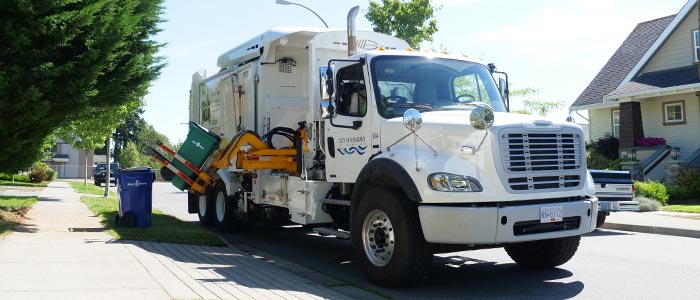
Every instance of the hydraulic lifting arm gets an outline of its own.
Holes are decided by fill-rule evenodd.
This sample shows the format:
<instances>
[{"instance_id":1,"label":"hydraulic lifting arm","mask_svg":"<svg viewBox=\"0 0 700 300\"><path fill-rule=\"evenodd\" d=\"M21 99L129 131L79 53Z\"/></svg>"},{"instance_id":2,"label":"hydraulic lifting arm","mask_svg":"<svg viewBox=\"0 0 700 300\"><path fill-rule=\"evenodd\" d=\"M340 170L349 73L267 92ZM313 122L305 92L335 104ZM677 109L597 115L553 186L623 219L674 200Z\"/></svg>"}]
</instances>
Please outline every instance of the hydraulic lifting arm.
<instances>
[{"instance_id":1,"label":"hydraulic lifting arm","mask_svg":"<svg viewBox=\"0 0 700 300\"><path fill-rule=\"evenodd\" d=\"M247 130L241 131L235 135L229 144L215 155L206 170L198 170L181 157L161 143L157 145L176 159L182 162L198 176L194 179L190 179L168 163L166 159L155 150L152 154L155 158L181 178L190 186L189 190L196 194L203 195L208 188L212 188L215 183L213 176L218 170L231 166L235 157L235 167L248 172L254 170L266 169L286 171L296 175L300 174L302 159L301 152L309 152L306 140L306 132L302 126L294 132L293 138L294 148L276 149L261 139L255 132Z\"/></svg>"}]
</instances>

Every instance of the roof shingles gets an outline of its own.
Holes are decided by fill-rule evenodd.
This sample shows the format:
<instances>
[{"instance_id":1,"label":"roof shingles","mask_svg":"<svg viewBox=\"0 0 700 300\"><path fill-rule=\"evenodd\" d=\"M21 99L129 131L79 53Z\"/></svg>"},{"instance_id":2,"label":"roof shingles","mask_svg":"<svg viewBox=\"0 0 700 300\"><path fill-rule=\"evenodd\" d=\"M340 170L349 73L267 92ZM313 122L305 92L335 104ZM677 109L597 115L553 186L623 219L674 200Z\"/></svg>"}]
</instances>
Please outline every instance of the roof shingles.
<instances>
[{"instance_id":1,"label":"roof shingles","mask_svg":"<svg viewBox=\"0 0 700 300\"><path fill-rule=\"evenodd\" d=\"M572 108L576 107L589 105L603 102L603 97L616 89L668 26L676 15L669 16L640 23L635 28L585 89L571 106Z\"/></svg>"}]
</instances>

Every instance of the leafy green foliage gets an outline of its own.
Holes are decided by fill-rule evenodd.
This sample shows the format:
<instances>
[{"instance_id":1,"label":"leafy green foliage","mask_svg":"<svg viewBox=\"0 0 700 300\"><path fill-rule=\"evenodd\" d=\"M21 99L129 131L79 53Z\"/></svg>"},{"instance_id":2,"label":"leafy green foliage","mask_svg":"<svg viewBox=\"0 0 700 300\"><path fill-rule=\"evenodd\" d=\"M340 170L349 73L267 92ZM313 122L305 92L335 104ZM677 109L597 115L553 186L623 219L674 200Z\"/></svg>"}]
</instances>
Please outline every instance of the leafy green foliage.
<instances>
[{"instance_id":1,"label":"leafy green foliage","mask_svg":"<svg viewBox=\"0 0 700 300\"><path fill-rule=\"evenodd\" d=\"M55 179L56 174L53 169L49 168L47 164L42 162L37 162L28 173L29 181L31 183L39 183L45 181L51 181Z\"/></svg>"},{"instance_id":2,"label":"leafy green foliage","mask_svg":"<svg viewBox=\"0 0 700 300\"><path fill-rule=\"evenodd\" d=\"M696 197L700 197L700 195L693 193L689 189L684 186L670 186L668 185L666 186L669 197L669 199L673 200L677 200L690 199Z\"/></svg>"},{"instance_id":3,"label":"leafy green foliage","mask_svg":"<svg viewBox=\"0 0 700 300\"><path fill-rule=\"evenodd\" d=\"M612 161L603 155L599 153L593 148L587 148L587 167L590 169L594 169L603 170L608 169L612 162Z\"/></svg>"},{"instance_id":4,"label":"leafy green foliage","mask_svg":"<svg viewBox=\"0 0 700 300\"><path fill-rule=\"evenodd\" d=\"M700 198L700 174L698 171L691 169L687 169L679 172L677 179L679 186L686 188L693 195Z\"/></svg>"},{"instance_id":5,"label":"leafy green foliage","mask_svg":"<svg viewBox=\"0 0 700 300\"><path fill-rule=\"evenodd\" d=\"M665 205L669 198L665 185L661 183L653 181L641 182L643 181L634 181L635 194L638 196L642 196L650 198L660 202L661 204Z\"/></svg>"},{"instance_id":6,"label":"leafy green foliage","mask_svg":"<svg viewBox=\"0 0 700 300\"><path fill-rule=\"evenodd\" d=\"M91 118L99 120L125 104L138 102L146 93L150 82L156 78L163 66L161 57L154 56L162 45L148 39L159 31L156 26L161 22L162 0L147 1L129 0L100 0L86 1L64 0L23 0L3 2L0 11L0 45L4 46L0 54L0 97L3 121L0 125L0 138L7 147L0 148L0 171L14 172L25 168L41 158L44 140L58 128L67 126L90 127L94 122L84 125L74 123ZM82 140L89 139L85 132L73 132Z\"/></svg>"},{"instance_id":7,"label":"leafy green foliage","mask_svg":"<svg viewBox=\"0 0 700 300\"><path fill-rule=\"evenodd\" d=\"M586 148L599 154L610 160L615 160L619 158L619 139L611 135L607 134L606 135L586 145Z\"/></svg>"},{"instance_id":8,"label":"leafy green foliage","mask_svg":"<svg viewBox=\"0 0 700 300\"><path fill-rule=\"evenodd\" d=\"M432 36L437 30L437 22L433 17L434 12L439 8L432 6L429 0L410 0L406 1L396 0L381 0L382 3L370 0L369 7L366 17L373 26L373 31L393 35L406 41L412 48L419 49L421 41L433 41Z\"/></svg>"},{"instance_id":9,"label":"leafy green foliage","mask_svg":"<svg viewBox=\"0 0 700 300\"><path fill-rule=\"evenodd\" d=\"M523 109L514 110L514 112L525 114L530 114L534 115L545 116L555 109L559 109L564 107L564 101L552 101L537 99L532 98L540 94L541 90L531 87L527 87L522 89L514 89L509 92L511 98L520 99L524 107Z\"/></svg>"},{"instance_id":10,"label":"leafy green foliage","mask_svg":"<svg viewBox=\"0 0 700 300\"><path fill-rule=\"evenodd\" d=\"M24 174L15 174L13 179L13 175L11 174L4 173L0 173L0 180L10 181L25 182L29 183L29 179L28 175Z\"/></svg>"}]
</instances>

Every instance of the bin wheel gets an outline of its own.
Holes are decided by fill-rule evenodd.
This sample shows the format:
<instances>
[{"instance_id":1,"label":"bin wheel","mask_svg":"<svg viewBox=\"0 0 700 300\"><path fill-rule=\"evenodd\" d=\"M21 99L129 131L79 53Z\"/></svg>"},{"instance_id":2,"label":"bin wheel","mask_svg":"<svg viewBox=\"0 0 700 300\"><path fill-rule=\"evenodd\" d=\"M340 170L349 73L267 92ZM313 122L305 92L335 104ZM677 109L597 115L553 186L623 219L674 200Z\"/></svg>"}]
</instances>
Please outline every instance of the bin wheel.
<instances>
[{"instance_id":1,"label":"bin wheel","mask_svg":"<svg viewBox=\"0 0 700 300\"><path fill-rule=\"evenodd\" d=\"M118 219L118 226L121 227L132 227L134 223L134 219L132 214L129 212L128 212Z\"/></svg>"}]
</instances>

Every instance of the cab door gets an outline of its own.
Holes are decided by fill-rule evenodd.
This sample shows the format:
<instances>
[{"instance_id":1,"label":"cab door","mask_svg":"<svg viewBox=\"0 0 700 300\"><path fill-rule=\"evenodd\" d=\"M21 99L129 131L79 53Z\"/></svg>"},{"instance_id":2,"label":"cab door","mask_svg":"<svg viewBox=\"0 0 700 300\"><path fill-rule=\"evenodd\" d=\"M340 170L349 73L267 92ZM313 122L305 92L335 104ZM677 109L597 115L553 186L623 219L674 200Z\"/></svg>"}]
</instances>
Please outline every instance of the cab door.
<instances>
[{"instance_id":1,"label":"cab door","mask_svg":"<svg viewBox=\"0 0 700 300\"><path fill-rule=\"evenodd\" d=\"M327 181L332 182L354 182L362 168L367 162L372 154L371 148L371 118L373 114L372 95L365 65L359 62L337 61L335 65L333 102L334 112L324 120L325 135L326 169ZM361 94L365 88L365 96L363 101Z\"/></svg>"}]
</instances>

